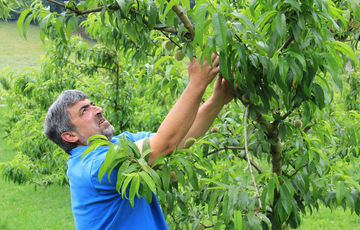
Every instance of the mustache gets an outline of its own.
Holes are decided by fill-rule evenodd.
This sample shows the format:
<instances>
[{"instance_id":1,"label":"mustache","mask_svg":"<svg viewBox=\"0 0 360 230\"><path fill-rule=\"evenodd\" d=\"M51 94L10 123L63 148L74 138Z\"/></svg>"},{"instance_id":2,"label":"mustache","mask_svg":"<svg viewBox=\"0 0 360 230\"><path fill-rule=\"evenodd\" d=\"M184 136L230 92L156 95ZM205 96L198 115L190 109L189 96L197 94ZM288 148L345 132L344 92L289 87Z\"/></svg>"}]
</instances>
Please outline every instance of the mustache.
<instances>
[{"instance_id":1,"label":"mustache","mask_svg":"<svg viewBox=\"0 0 360 230\"><path fill-rule=\"evenodd\" d=\"M104 122L107 121L102 114L98 114L97 117L97 124L99 125Z\"/></svg>"}]
</instances>

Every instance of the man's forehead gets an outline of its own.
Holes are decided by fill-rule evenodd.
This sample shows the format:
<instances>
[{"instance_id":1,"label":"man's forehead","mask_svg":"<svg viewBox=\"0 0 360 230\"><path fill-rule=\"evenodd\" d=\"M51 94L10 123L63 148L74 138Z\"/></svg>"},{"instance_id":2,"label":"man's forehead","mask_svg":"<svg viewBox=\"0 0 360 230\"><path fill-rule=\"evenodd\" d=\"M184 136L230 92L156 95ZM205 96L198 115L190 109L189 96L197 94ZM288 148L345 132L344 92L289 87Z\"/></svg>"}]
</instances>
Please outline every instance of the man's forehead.
<instances>
[{"instance_id":1,"label":"man's forehead","mask_svg":"<svg viewBox=\"0 0 360 230\"><path fill-rule=\"evenodd\" d=\"M77 112L82 106L90 103L90 100L86 99L82 99L78 101L72 105L68 106L67 109L70 113L71 115L71 112Z\"/></svg>"}]
</instances>

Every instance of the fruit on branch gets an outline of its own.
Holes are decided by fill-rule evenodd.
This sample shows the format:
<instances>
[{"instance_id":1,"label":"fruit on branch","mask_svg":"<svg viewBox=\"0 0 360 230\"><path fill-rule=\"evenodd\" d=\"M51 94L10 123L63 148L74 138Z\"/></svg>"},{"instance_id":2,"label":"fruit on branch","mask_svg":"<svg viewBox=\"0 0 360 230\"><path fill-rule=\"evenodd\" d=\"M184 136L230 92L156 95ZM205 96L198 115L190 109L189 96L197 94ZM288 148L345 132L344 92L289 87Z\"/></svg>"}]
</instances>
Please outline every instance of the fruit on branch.
<instances>
[{"instance_id":1,"label":"fruit on branch","mask_svg":"<svg viewBox=\"0 0 360 230\"><path fill-rule=\"evenodd\" d=\"M163 43L163 47L164 47L166 51L171 51L173 48L173 43L169 40L167 40L167 41Z\"/></svg>"},{"instance_id":2,"label":"fruit on branch","mask_svg":"<svg viewBox=\"0 0 360 230\"><path fill-rule=\"evenodd\" d=\"M170 172L170 177L172 181L177 182L178 181L176 173L173 171Z\"/></svg>"},{"instance_id":3,"label":"fruit on branch","mask_svg":"<svg viewBox=\"0 0 360 230\"><path fill-rule=\"evenodd\" d=\"M220 131L219 130L215 125L211 130L212 133L216 133Z\"/></svg>"},{"instance_id":4,"label":"fruit on branch","mask_svg":"<svg viewBox=\"0 0 360 230\"><path fill-rule=\"evenodd\" d=\"M239 155L237 155L241 158L245 158L246 154L245 151L240 151Z\"/></svg>"},{"instance_id":5,"label":"fruit on branch","mask_svg":"<svg viewBox=\"0 0 360 230\"><path fill-rule=\"evenodd\" d=\"M175 55L175 59L178 61L179 61L183 60L184 56L185 56L183 52L181 50L177 50L179 51L176 51Z\"/></svg>"},{"instance_id":6,"label":"fruit on branch","mask_svg":"<svg viewBox=\"0 0 360 230\"><path fill-rule=\"evenodd\" d=\"M295 120L295 127L299 129L302 127L302 121L300 120Z\"/></svg>"}]
</instances>

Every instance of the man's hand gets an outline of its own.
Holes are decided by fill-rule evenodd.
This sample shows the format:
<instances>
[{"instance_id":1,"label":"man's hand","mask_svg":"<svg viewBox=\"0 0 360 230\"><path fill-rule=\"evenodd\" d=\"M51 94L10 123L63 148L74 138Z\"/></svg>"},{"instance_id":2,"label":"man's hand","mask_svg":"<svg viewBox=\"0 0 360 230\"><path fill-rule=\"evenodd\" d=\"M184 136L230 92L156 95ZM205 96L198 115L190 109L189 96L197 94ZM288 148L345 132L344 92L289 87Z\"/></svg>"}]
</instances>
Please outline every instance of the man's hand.
<instances>
[{"instance_id":1,"label":"man's hand","mask_svg":"<svg viewBox=\"0 0 360 230\"><path fill-rule=\"evenodd\" d=\"M234 92L232 87L220 74L217 79L214 86L213 93L211 97L212 100L217 103L221 105L224 105L230 102L234 97Z\"/></svg>"},{"instance_id":2,"label":"man's hand","mask_svg":"<svg viewBox=\"0 0 360 230\"><path fill-rule=\"evenodd\" d=\"M206 59L204 60L203 64L203 68L201 68L201 65L199 60L195 58L193 58L192 62L189 63L188 68L188 72L190 79L190 83L192 83L199 87L201 87L206 88L206 87L214 78L219 72L219 57L217 56L213 53L211 57L213 67L208 63Z\"/></svg>"}]
</instances>

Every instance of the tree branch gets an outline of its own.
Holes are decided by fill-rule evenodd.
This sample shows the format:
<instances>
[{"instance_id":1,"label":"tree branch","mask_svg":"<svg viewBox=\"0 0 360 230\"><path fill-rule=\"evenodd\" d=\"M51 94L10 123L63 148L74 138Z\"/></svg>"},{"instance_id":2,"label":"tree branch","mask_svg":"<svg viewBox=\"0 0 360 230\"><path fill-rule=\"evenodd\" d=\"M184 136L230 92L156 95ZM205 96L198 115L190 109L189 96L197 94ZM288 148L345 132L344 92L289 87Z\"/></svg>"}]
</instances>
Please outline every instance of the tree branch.
<instances>
[{"instance_id":1,"label":"tree branch","mask_svg":"<svg viewBox=\"0 0 360 230\"><path fill-rule=\"evenodd\" d=\"M96 12L100 12L102 11L104 7L103 6L91 9L83 10L82 11L77 9L78 8L69 7L64 4L61 3L54 0L47 0L47 1L62 7L71 11L75 13L79 16L79 15L83 15L92 13ZM121 9L117 6L109 6L108 9L112 10L116 10Z\"/></svg>"},{"instance_id":2,"label":"tree branch","mask_svg":"<svg viewBox=\"0 0 360 230\"><path fill-rule=\"evenodd\" d=\"M280 48L278 51L279 52L281 52L288 47L293 40L294 40L294 36L292 35L291 35Z\"/></svg>"},{"instance_id":3,"label":"tree branch","mask_svg":"<svg viewBox=\"0 0 360 230\"><path fill-rule=\"evenodd\" d=\"M249 107L249 104L246 108L244 116L244 132L245 148L246 156L248 161L249 169L252 179L256 192L256 193L258 200L259 204L258 213L261 209L262 211L262 205L259 193L255 179L252 169L251 161L250 160L248 151L247 134L247 119Z\"/></svg>"},{"instance_id":4,"label":"tree branch","mask_svg":"<svg viewBox=\"0 0 360 230\"><path fill-rule=\"evenodd\" d=\"M78 16L102 11L104 7L103 6L95 8L84 10L78 10L77 8L69 7L64 4L61 3L54 0L47 0L47 1L62 7L73 12ZM152 29L158 30L164 32L166 32L177 35L178 33L178 32L175 28L171 27L155 27ZM111 10L117 10L121 9L117 6L113 5L112 6L108 6L108 9ZM148 22L146 19L142 19L143 23L147 25L145 26L148 26ZM185 37L190 38L191 38L192 35L191 34L187 35L186 33ZM185 15L184 15L185 17L187 16Z\"/></svg>"},{"instance_id":5,"label":"tree branch","mask_svg":"<svg viewBox=\"0 0 360 230\"><path fill-rule=\"evenodd\" d=\"M224 150L229 150L227 149L234 150L245 150L245 147L231 146L225 146L214 150L207 154L207 156L211 155L217 152Z\"/></svg>"},{"instance_id":6,"label":"tree branch","mask_svg":"<svg viewBox=\"0 0 360 230\"><path fill-rule=\"evenodd\" d=\"M180 8L176 3L172 8L172 9L177 15L184 24L186 28L187 28L190 33L190 39L193 40L195 35L195 31L194 27L191 22L187 16Z\"/></svg>"},{"instance_id":7,"label":"tree branch","mask_svg":"<svg viewBox=\"0 0 360 230\"><path fill-rule=\"evenodd\" d=\"M232 149L233 150L245 150L245 147L233 146L225 146L214 150L207 154L207 156L211 155L217 152L224 150ZM254 162L250 159L251 165L256 169L259 174L262 174L263 173L260 167ZM247 160L245 156L241 156L240 154L236 156L239 158L245 160Z\"/></svg>"},{"instance_id":8,"label":"tree branch","mask_svg":"<svg viewBox=\"0 0 360 230\"><path fill-rule=\"evenodd\" d=\"M182 47L178 44L169 36L163 31L160 32L165 36L174 44L178 47L180 48Z\"/></svg>"},{"instance_id":9,"label":"tree branch","mask_svg":"<svg viewBox=\"0 0 360 230\"><path fill-rule=\"evenodd\" d=\"M304 165L290 175L287 177L290 178L294 176L301 170L309 164L307 163L304 164Z\"/></svg>"}]
</instances>

